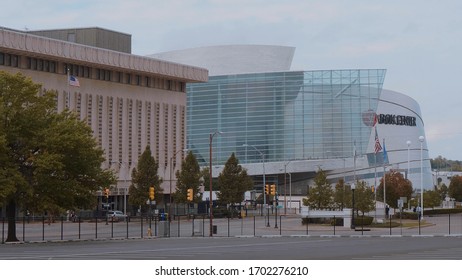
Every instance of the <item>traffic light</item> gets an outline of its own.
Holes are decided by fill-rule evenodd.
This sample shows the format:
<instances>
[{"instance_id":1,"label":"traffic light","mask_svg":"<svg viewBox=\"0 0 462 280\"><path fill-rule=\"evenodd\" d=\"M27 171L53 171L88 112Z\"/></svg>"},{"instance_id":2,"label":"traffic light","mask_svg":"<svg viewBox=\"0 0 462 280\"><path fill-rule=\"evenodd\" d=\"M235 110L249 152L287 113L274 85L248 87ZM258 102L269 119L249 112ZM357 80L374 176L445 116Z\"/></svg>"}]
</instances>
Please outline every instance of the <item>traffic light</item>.
<instances>
[{"instance_id":1,"label":"traffic light","mask_svg":"<svg viewBox=\"0 0 462 280\"><path fill-rule=\"evenodd\" d=\"M371 188L372 193L375 193L375 187L373 185Z\"/></svg>"},{"instance_id":2,"label":"traffic light","mask_svg":"<svg viewBox=\"0 0 462 280\"><path fill-rule=\"evenodd\" d=\"M187 191L187 200L189 201L193 201L193 195L194 197L193 191L192 187L191 189L190 187Z\"/></svg>"},{"instance_id":3,"label":"traffic light","mask_svg":"<svg viewBox=\"0 0 462 280\"><path fill-rule=\"evenodd\" d=\"M274 196L275 194L276 196L276 187L273 183L270 187L270 194Z\"/></svg>"},{"instance_id":4,"label":"traffic light","mask_svg":"<svg viewBox=\"0 0 462 280\"><path fill-rule=\"evenodd\" d=\"M106 197L107 199L109 196L109 188L105 188L104 193L104 194Z\"/></svg>"},{"instance_id":5,"label":"traffic light","mask_svg":"<svg viewBox=\"0 0 462 280\"><path fill-rule=\"evenodd\" d=\"M152 202L154 200L155 196L155 191L154 187L151 186L149 189L149 198Z\"/></svg>"},{"instance_id":6,"label":"traffic light","mask_svg":"<svg viewBox=\"0 0 462 280\"><path fill-rule=\"evenodd\" d=\"M270 187L267 183L265 186L265 194L269 194L270 192Z\"/></svg>"}]
</instances>

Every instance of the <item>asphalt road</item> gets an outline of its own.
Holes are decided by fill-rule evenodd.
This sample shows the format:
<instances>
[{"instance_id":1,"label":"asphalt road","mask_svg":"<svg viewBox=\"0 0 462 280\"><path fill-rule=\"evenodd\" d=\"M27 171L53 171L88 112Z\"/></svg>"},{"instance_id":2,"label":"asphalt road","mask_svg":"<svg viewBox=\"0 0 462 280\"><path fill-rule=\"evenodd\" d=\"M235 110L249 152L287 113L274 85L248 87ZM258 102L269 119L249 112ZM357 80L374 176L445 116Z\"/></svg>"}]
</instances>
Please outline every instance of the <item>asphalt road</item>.
<instances>
[{"instance_id":1,"label":"asphalt road","mask_svg":"<svg viewBox=\"0 0 462 280\"><path fill-rule=\"evenodd\" d=\"M328 237L278 237L209 238L195 237L186 238L107 240L8 244L2 245L0 252L0 260L147 260L458 260L462 259L462 237L434 237L416 236L410 237L400 236L380 237L376 236Z\"/></svg>"}]
</instances>

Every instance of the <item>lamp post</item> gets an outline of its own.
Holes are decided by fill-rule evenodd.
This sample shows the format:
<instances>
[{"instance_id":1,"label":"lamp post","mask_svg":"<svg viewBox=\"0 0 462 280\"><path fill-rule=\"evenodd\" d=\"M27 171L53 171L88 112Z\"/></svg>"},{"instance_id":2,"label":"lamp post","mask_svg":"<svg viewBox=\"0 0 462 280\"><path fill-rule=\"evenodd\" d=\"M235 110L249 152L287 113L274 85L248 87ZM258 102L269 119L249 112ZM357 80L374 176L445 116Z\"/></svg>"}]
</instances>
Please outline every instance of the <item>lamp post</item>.
<instances>
[{"instance_id":1,"label":"lamp post","mask_svg":"<svg viewBox=\"0 0 462 280\"><path fill-rule=\"evenodd\" d=\"M173 167L173 158L175 158L179 152L187 152L188 150L189 149L184 149L176 152L170 159L170 168L169 189L170 189L169 194L169 205L168 220L171 221L172 205L172 173L174 172Z\"/></svg>"},{"instance_id":2,"label":"lamp post","mask_svg":"<svg viewBox=\"0 0 462 280\"><path fill-rule=\"evenodd\" d=\"M220 131L215 131L214 133L210 133L209 136L209 165L210 163L209 170L210 174L209 183L209 211L210 211L209 215L210 225L209 236L212 237L213 235L213 208L212 189L212 147L213 137L218 134L222 134L222 132Z\"/></svg>"},{"instance_id":3,"label":"lamp post","mask_svg":"<svg viewBox=\"0 0 462 280\"><path fill-rule=\"evenodd\" d=\"M407 162L408 160L407 174L406 179L409 180L410 174L410 149L411 141L408 140L406 143L407 145ZM410 205L410 203L407 204Z\"/></svg>"},{"instance_id":4,"label":"lamp post","mask_svg":"<svg viewBox=\"0 0 462 280\"><path fill-rule=\"evenodd\" d=\"M288 204L291 208L292 196L292 186L291 186L292 184L291 173L288 173L289 177L289 204Z\"/></svg>"},{"instance_id":5,"label":"lamp post","mask_svg":"<svg viewBox=\"0 0 462 280\"><path fill-rule=\"evenodd\" d=\"M423 146L424 136L420 136L419 139L421 146L420 144L421 156L421 176L420 180L421 186L421 198L420 196L421 202L421 210L420 215L422 216L419 218L423 220L424 207L423 200Z\"/></svg>"},{"instance_id":6,"label":"lamp post","mask_svg":"<svg viewBox=\"0 0 462 280\"><path fill-rule=\"evenodd\" d=\"M291 177L291 173L288 173L286 170L287 165L291 162L290 161L286 163L284 167L284 202L285 200L284 207L284 213L286 216L287 212L286 209L291 206L292 191L291 184L292 180ZM289 176L289 203L287 203L286 196L286 177L287 173ZM279 170L282 171L282 170L283 169Z\"/></svg>"},{"instance_id":7,"label":"lamp post","mask_svg":"<svg viewBox=\"0 0 462 280\"><path fill-rule=\"evenodd\" d=\"M406 143L407 145L407 163L408 167L406 179L410 180L409 179L410 171L410 149L411 141L408 140Z\"/></svg>"},{"instance_id":8,"label":"lamp post","mask_svg":"<svg viewBox=\"0 0 462 280\"><path fill-rule=\"evenodd\" d=\"M262 159L263 171L263 186L262 190L264 202L263 205L266 205L266 195L264 190L265 190L266 183L265 168L265 157L263 153L254 146L252 145L244 144L241 146L246 147L251 147L257 151L260 155ZM268 222L266 226L269 227L270 227L269 220L269 216L268 218ZM265 220L266 222L266 212L264 211Z\"/></svg>"},{"instance_id":9,"label":"lamp post","mask_svg":"<svg viewBox=\"0 0 462 280\"><path fill-rule=\"evenodd\" d=\"M355 229L354 217L355 211L355 184L353 183L351 184L352 196L352 212L351 227L349 228L354 229Z\"/></svg>"},{"instance_id":10,"label":"lamp post","mask_svg":"<svg viewBox=\"0 0 462 280\"><path fill-rule=\"evenodd\" d=\"M124 184L123 188L124 196L124 214L128 213L126 211L127 201L126 196L128 187L126 186L127 178L126 173L124 176ZM115 163L119 164L119 178L120 176L122 167L125 165L127 168L127 175L129 172L129 167L122 162L118 161L113 161L110 163Z\"/></svg>"},{"instance_id":11,"label":"lamp post","mask_svg":"<svg viewBox=\"0 0 462 280\"><path fill-rule=\"evenodd\" d=\"M286 187L286 179L287 169L287 165L291 163L291 160L288 161L288 162L284 164L284 202L285 200L284 207L284 214L287 214L287 205L286 192L287 194ZM289 176L289 199L291 205L291 174L289 173L288 172Z\"/></svg>"}]
</instances>

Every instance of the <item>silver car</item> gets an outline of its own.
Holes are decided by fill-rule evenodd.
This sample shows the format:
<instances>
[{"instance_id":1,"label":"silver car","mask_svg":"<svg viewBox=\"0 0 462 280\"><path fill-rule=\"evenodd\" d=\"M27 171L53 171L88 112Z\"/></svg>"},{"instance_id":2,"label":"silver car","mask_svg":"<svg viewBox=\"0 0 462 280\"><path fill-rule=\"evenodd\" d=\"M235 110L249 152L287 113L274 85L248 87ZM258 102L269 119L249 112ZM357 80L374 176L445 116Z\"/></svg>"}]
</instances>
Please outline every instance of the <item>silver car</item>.
<instances>
[{"instance_id":1,"label":"silver car","mask_svg":"<svg viewBox=\"0 0 462 280\"><path fill-rule=\"evenodd\" d=\"M110 210L109 212L108 210L107 216L109 221L126 221L124 220L128 217L122 211L114 210Z\"/></svg>"}]
</instances>

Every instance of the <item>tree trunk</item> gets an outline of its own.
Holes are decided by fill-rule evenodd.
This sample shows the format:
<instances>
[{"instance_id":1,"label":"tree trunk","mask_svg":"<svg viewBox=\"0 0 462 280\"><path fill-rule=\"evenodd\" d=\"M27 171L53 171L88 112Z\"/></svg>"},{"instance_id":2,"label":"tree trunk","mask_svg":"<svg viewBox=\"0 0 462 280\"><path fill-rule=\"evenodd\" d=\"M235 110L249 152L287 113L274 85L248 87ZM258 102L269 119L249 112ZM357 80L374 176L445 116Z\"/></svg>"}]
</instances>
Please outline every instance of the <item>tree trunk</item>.
<instances>
[{"instance_id":1,"label":"tree trunk","mask_svg":"<svg viewBox=\"0 0 462 280\"><path fill-rule=\"evenodd\" d=\"M6 242L15 242L19 241L16 236L16 219L15 221L16 215L16 201L13 199L11 199L8 204L6 208L6 211L8 223L8 232Z\"/></svg>"}]
</instances>

